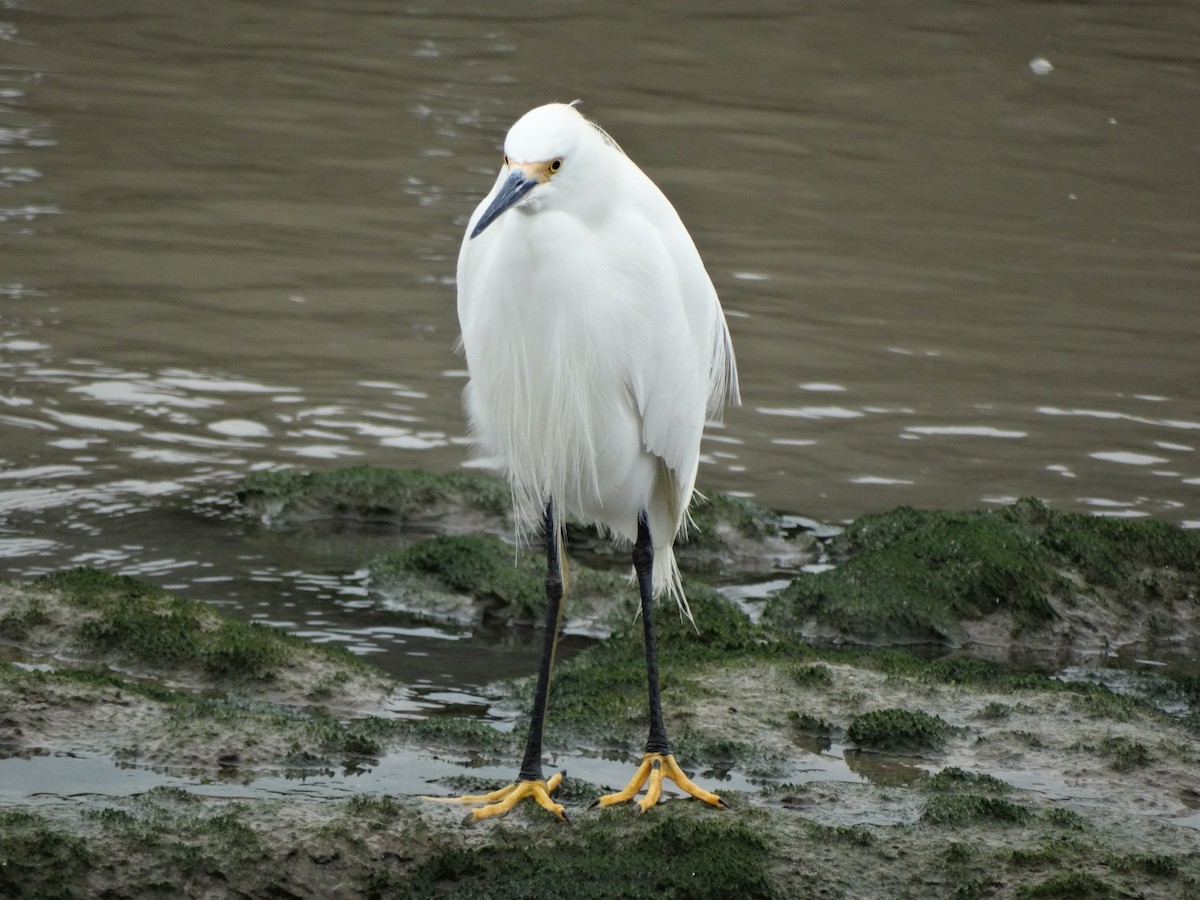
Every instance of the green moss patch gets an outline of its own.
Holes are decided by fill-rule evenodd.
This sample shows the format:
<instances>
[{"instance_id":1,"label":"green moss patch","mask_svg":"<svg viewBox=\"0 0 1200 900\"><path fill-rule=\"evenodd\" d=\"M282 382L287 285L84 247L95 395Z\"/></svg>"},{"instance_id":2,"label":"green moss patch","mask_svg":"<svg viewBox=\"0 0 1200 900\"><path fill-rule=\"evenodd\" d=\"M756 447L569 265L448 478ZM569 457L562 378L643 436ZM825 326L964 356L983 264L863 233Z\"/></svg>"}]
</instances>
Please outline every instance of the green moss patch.
<instances>
[{"instance_id":1,"label":"green moss patch","mask_svg":"<svg viewBox=\"0 0 1200 900\"><path fill-rule=\"evenodd\" d=\"M823 718L793 710L787 713L789 723L798 734L809 737L828 738L832 736L836 730L832 723Z\"/></svg>"},{"instance_id":2,"label":"green moss patch","mask_svg":"<svg viewBox=\"0 0 1200 900\"><path fill-rule=\"evenodd\" d=\"M506 537L511 533L511 491L501 479L465 472L443 474L362 465L316 472L287 469L256 471L242 478L231 500L243 514L272 525L330 522L382 523L436 529L454 534L488 533ZM794 571L817 555L817 539L807 531L786 528L782 515L743 498L714 495L696 504L691 514L695 525L675 549L684 571L728 577L731 573L756 573L784 569ZM618 546L592 528L568 524L569 553L589 562L612 561L628 565L629 547Z\"/></svg>"},{"instance_id":3,"label":"green moss patch","mask_svg":"<svg viewBox=\"0 0 1200 900\"><path fill-rule=\"evenodd\" d=\"M197 668L213 678L251 681L269 678L302 647L307 651L310 645L269 628L241 623L220 615L204 604L182 600L143 582L90 569L75 569L43 577L34 584L58 592L64 601L96 613L80 621L77 634L84 645L101 654L112 655L156 669Z\"/></svg>"},{"instance_id":4,"label":"green moss patch","mask_svg":"<svg viewBox=\"0 0 1200 900\"><path fill-rule=\"evenodd\" d=\"M28 583L0 582L0 619L11 626L0 638L30 661L57 660L55 675L100 689L115 688L159 702L174 703L177 693L163 688L155 679L169 678L174 687L203 692L212 699L236 694L242 702L350 716L376 712L396 685L368 663L338 647L314 644L265 625L249 624L228 617L207 604L182 599L146 582L87 568L52 573ZM74 668L60 664L63 659L72 659ZM136 680L123 674L137 671Z\"/></svg>"},{"instance_id":5,"label":"green moss patch","mask_svg":"<svg viewBox=\"0 0 1200 900\"><path fill-rule=\"evenodd\" d=\"M959 826L971 824L1026 824L1034 818L1034 812L1028 808L991 794L955 793L935 795L929 799L922 814L922 821L930 824Z\"/></svg>"},{"instance_id":6,"label":"green moss patch","mask_svg":"<svg viewBox=\"0 0 1200 900\"><path fill-rule=\"evenodd\" d=\"M939 717L930 715L918 710L894 709L882 709L855 716L847 729L847 737L863 749L895 753L915 753L937 749L943 745L948 736L954 732L951 726Z\"/></svg>"},{"instance_id":7,"label":"green moss patch","mask_svg":"<svg viewBox=\"0 0 1200 900\"><path fill-rule=\"evenodd\" d=\"M754 573L760 577L776 568L794 571L817 557L819 550L818 540L812 533L787 528L782 515L744 498L715 494L698 501L690 511L692 526L688 531L686 540L676 543L676 554L683 569L688 572L716 578L728 578L731 573Z\"/></svg>"},{"instance_id":8,"label":"green moss patch","mask_svg":"<svg viewBox=\"0 0 1200 900\"><path fill-rule=\"evenodd\" d=\"M778 570L795 571L818 556L819 542L811 532L788 526L782 515L744 498L715 494L698 499L690 510L691 524L684 538L675 543L675 555L684 574L724 581L745 577L761 579ZM601 561L629 565L629 547L617 545L594 529L568 523L568 552L598 566Z\"/></svg>"},{"instance_id":9,"label":"green moss patch","mask_svg":"<svg viewBox=\"0 0 1200 900\"><path fill-rule=\"evenodd\" d=\"M406 610L427 612L433 616L463 620L504 619L530 624L542 621L545 608L545 568L534 554L524 553L518 557L514 548L494 538L462 536L433 538L404 549L375 558L369 564L369 584L373 595L399 599Z\"/></svg>"},{"instance_id":10,"label":"green moss patch","mask_svg":"<svg viewBox=\"0 0 1200 900\"><path fill-rule=\"evenodd\" d=\"M434 620L473 623L544 625L546 605L545 583L546 563L541 553L529 548L519 550L491 536L444 536L424 540L404 549L374 558L368 566L371 596L407 613ZM626 576L612 572L598 571L583 565L568 563L564 628L601 637L631 619L637 594Z\"/></svg>"},{"instance_id":11,"label":"green moss patch","mask_svg":"<svg viewBox=\"0 0 1200 900\"><path fill-rule=\"evenodd\" d=\"M539 898L563 889L576 898L659 898L664 897L723 898L729 897L768 898L779 896L769 876L770 846L757 831L740 822L715 815L695 816L663 810L664 815L634 821L619 812L577 822L573 834L558 833L553 841L532 840L494 841L480 847L444 850L434 854L408 875L374 881L375 892L406 898L472 898L476 897ZM622 826L614 827L609 821L619 816Z\"/></svg>"},{"instance_id":12,"label":"green moss patch","mask_svg":"<svg viewBox=\"0 0 1200 900\"><path fill-rule=\"evenodd\" d=\"M506 521L511 502L509 489L500 480L470 473L437 474L418 470L396 470L363 465L320 472L304 472L290 469L253 472L242 479L235 492L236 500L245 513L269 522L285 524L323 519L346 519L362 521L386 521L404 524L427 524L446 517L462 517L475 524L481 524L480 516L494 527Z\"/></svg>"},{"instance_id":13,"label":"green moss patch","mask_svg":"<svg viewBox=\"0 0 1200 900\"><path fill-rule=\"evenodd\" d=\"M1152 756L1148 748L1141 742L1131 738L1122 736L1111 736L1103 738L1099 745L1099 752L1110 759L1112 767L1118 772L1128 772L1148 766L1152 760Z\"/></svg>"},{"instance_id":14,"label":"green moss patch","mask_svg":"<svg viewBox=\"0 0 1200 900\"><path fill-rule=\"evenodd\" d=\"M87 895L83 877L92 862L86 843L77 836L63 830L42 816L18 810L0 810L0 896L8 898L81 898Z\"/></svg>"},{"instance_id":15,"label":"green moss patch","mask_svg":"<svg viewBox=\"0 0 1200 900\"><path fill-rule=\"evenodd\" d=\"M0 640L19 642L28 638L34 629L52 624L53 620L40 597L27 598L6 611L0 618Z\"/></svg>"},{"instance_id":16,"label":"green moss patch","mask_svg":"<svg viewBox=\"0 0 1200 900\"><path fill-rule=\"evenodd\" d=\"M991 794L1007 794L1013 790L1010 785L988 774L969 772L957 767L948 767L920 782L920 787L925 791L941 793L968 792Z\"/></svg>"},{"instance_id":17,"label":"green moss patch","mask_svg":"<svg viewBox=\"0 0 1200 900\"><path fill-rule=\"evenodd\" d=\"M843 560L834 570L800 576L766 606L765 619L792 630L831 632L856 640L958 643L969 637L963 622L991 617L1002 617L1014 635L1046 626L1076 607L1103 608L1115 619L1111 627L1119 631L1132 618L1139 638L1151 638L1173 627L1167 608L1174 602L1194 604L1200 584L1200 533L1157 521L1129 521L1053 511L1036 500L1024 500L1003 509L960 513L900 508L886 514L863 516L831 543L830 551Z\"/></svg>"},{"instance_id":18,"label":"green moss patch","mask_svg":"<svg viewBox=\"0 0 1200 900\"><path fill-rule=\"evenodd\" d=\"M1123 892L1119 894L1111 887L1099 878L1089 873L1067 873L1053 876L1035 884L1022 886L1017 893L1018 900L1106 900L1119 896L1126 896Z\"/></svg>"}]
</instances>

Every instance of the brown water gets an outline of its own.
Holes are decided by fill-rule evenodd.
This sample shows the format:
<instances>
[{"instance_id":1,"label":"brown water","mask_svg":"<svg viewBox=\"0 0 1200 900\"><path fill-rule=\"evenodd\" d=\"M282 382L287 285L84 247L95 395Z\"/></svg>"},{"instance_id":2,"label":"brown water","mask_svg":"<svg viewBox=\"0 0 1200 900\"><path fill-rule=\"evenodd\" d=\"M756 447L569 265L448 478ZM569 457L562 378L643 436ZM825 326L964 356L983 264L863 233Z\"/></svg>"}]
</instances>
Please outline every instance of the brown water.
<instances>
[{"instance_id":1,"label":"brown water","mask_svg":"<svg viewBox=\"0 0 1200 900\"><path fill-rule=\"evenodd\" d=\"M462 634L402 629L366 602L355 569L394 536L273 537L204 511L246 471L268 465L328 467L357 462L452 471L469 461L460 404L463 360L455 354L454 260L467 215L490 185L507 125L533 104L578 98L676 202L723 297L739 357L745 406L706 441L700 488L746 494L785 511L834 522L901 504L971 508L1034 494L1061 508L1200 524L1200 16L1194 3L767 3L647 4L471 4L319 3L6 0L0 13L0 570L20 576L83 562L133 574L323 640L344 641L424 689L428 705L476 704L490 677L533 668L528 649L503 644L481 657Z\"/></svg>"}]
</instances>

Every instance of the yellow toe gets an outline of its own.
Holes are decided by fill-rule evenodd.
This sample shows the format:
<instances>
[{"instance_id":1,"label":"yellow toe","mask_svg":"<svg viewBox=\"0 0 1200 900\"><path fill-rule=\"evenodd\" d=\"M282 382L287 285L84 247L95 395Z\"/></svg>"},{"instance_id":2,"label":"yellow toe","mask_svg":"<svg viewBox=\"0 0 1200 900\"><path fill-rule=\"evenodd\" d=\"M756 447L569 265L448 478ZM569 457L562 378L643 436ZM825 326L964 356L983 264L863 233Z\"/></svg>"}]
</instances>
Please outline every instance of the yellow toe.
<instances>
[{"instance_id":1,"label":"yellow toe","mask_svg":"<svg viewBox=\"0 0 1200 900\"><path fill-rule=\"evenodd\" d=\"M713 806L721 808L726 808L724 801L716 794L701 788L689 779L678 765L673 755L669 754L664 758L665 775L687 794Z\"/></svg>"},{"instance_id":2,"label":"yellow toe","mask_svg":"<svg viewBox=\"0 0 1200 900\"><path fill-rule=\"evenodd\" d=\"M659 802L662 792L662 782L664 774L661 757L656 757L651 762L651 768L645 797L638 804L640 812L644 813Z\"/></svg>"},{"instance_id":3,"label":"yellow toe","mask_svg":"<svg viewBox=\"0 0 1200 900\"><path fill-rule=\"evenodd\" d=\"M622 790L616 793L602 796L592 804L593 808L603 808L631 801L637 794L645 783L650 773L652 765L651 754L647 754L627 786Z\"/></svg>"},{"instance_id":4,"label":"yellow toe","mask_svg":"<svg viewBox=\"0 0 1200 900\"><path fill-rule=\"evenodd\" d=\"M486 794L454 797L423 797L436 802L468 804L483 804L468 815L466 822L474 822L507 814L522 800L531 799L562 821L567 821L564 807L553 800L551 795L557 790L563 779L563 773L559 772L547 780L523 780Z\"/></svg>"},{"instance_id":5,"label":"yellow toe","mask_svg":"<svg viewBox=\"0 0 1200 900\"><path fill-rule=\"evenodd\" d=\"M662 797L662 785L664 777L673 782L683 791L689 795L718 808L725 808L726 804L718 795L701 788L689 779L679 766L672 754L646 753L634 776L623 790L603 796L593 803L593 808L602 808L632 801L646 785L646 794L637 804L642 813L659 803Z\"/></svg>"}]
</instances>

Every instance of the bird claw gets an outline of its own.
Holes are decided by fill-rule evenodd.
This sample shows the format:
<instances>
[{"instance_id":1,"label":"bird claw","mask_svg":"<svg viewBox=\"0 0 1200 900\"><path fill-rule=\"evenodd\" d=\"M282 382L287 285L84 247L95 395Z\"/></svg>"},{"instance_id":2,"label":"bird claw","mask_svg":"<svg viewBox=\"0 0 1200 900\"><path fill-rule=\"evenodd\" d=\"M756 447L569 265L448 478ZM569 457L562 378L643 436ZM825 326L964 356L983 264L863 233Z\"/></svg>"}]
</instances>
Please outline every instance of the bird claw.
<instances>
[{"instance_id":1,"label":"bird claw","mask_svg":"<svg viewBox=\"0 0 1200 900\"><path fill-rule=\"evenodd\" d=\"M564 807L553 800L552 795L557 791L563 780L566 772L559 772L547 780L521 780L505 787L485 794L450 797L438 797L426 796L421 799L440 803L483 804L469 813L463 821L465 826L485 819L505 815L522 800L530 799L556 816L560 821L568 822Z\"/></svg>"},{"instance_id":2,"label":"bird claw","mask_svg":"<svg viewBox=\"0 0 1200 900\"><path fill-rule=\"evenodd\" d=\"M600 797L592 803L591 808L604 808L632 801L645 785L646 793L643 799L637 802L638 810L643 813L660 802L664 777L673 782L687 794L717 808L727 808L725 802L717 795L701 788L691 781L679 766L673 754L645 753L642 761L633 777L624 789L618 792Z\"/></svg>"}]
</instances>

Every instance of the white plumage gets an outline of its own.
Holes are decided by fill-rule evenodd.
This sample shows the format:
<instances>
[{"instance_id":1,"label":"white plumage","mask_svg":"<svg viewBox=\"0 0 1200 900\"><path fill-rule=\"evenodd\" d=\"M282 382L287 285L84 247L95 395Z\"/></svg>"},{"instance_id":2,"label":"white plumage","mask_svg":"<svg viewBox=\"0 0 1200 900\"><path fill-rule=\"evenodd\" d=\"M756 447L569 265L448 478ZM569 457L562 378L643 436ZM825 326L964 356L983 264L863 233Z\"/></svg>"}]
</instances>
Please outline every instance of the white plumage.
<instances>
[{"instance_id":1,"label":"white plumage","mask_svg":"<svg viewBox=\"0 0 1200 900\"><path fill-rule=\"evenodd\" d=\"M671 545L684 526L697 475L701 437L706 419L718 419L725 404L739 401L734 355L719 300L693 242L668 199L607 135L570 105L552 104L531 110L511 127L504 144L505 160L492 190L472 214L458 259L458 311L470 378L465 397L472 432L483 453L497 460L511 482L518 520L529 529L540 525L547 501L552 501L558 523L566 515L632 542L637 535L639 514L645 511L654 550L654 593L668 592L687 610Z\"/></svg>"}]
</instances>

